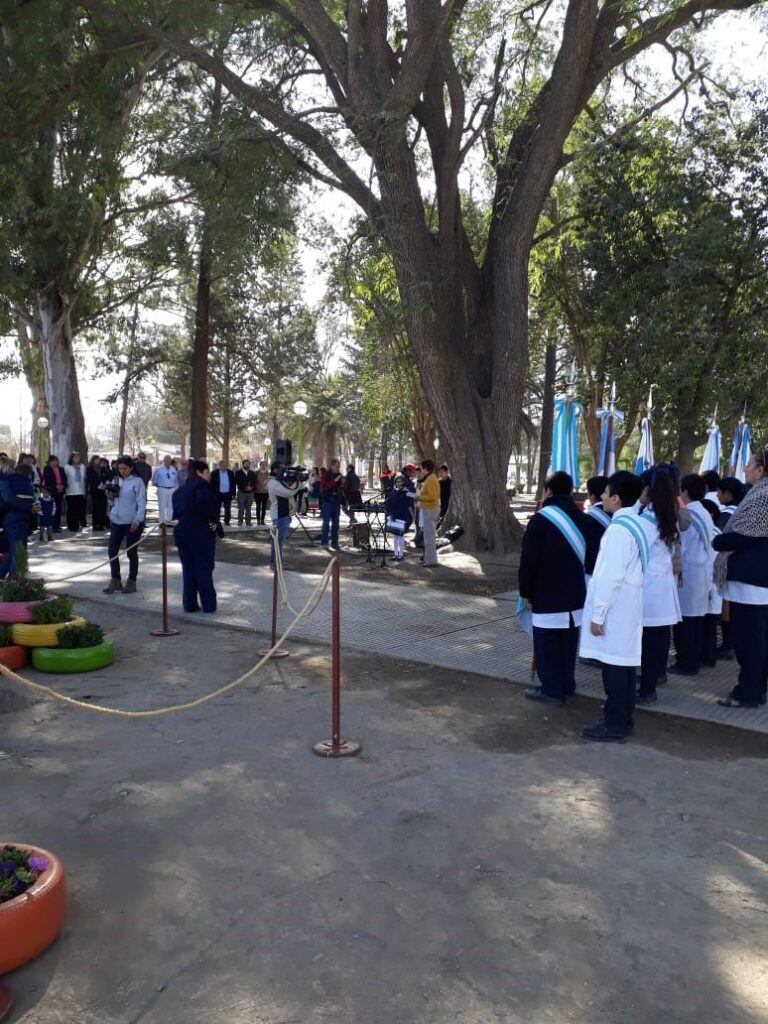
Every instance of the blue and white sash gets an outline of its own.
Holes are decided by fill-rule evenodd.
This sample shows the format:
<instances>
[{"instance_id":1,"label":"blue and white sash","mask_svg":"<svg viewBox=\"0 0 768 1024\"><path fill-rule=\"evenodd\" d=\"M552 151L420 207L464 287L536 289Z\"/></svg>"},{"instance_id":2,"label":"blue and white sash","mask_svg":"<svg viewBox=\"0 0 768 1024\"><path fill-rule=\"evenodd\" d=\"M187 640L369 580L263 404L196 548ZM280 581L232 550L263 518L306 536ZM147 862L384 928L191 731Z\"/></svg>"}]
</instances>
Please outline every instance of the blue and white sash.
<instances>
[{"instance_id":1,"label":"blue and white sash","mask_svg":"<svg viewBox=\"0 0 768 1024\"><path fill-rule=\"evenodd\" d=\"M620 526L630 533L635 541L638 549L643 573L647 570L650 557L650 550L647 538L643 529L635 516L623 516L612 520L612 526Z\"/></svg>"},{"instance_id":2,"label":"blue and white sash","mask_svg":"<svg viewBox=\"0 0 768 1024\"><path fill-rule=\"evenodd\" d=\"M603 506L596 505L589 510L588 514L596 519L605 529L611 524L611 516L601 507Z\"/></svg>"},{"instance_id":3,"label":"blue and white sash","mask_svg":"<svg viewBox=\"0 0 768 1024\"><path fill-rule=\"evenodd\" d=\"M705 550L709 550L711 546L710 532L704 519L703 514L689 506L688 511L690 511L692 523L697 532Z\"/></svg>"},{"instance_id":4,"label":"blue and white sash","mask_svg":"<svg viewBox=\"0 0 768 1024\"><path fill-rule=\"evenodd\" d=\"M655 526L658 531L658 521L653 512L646 508L641 514L643 520L648 522ZM674 544L667 544L666 546L671 553L674 552Z\"/></svg>"},{"instance_id":5,"label":"blue and white sash","mask_svg":"<svg viewBox=\"0 0 768 1024\"><path fill-rule=\"evenodd\" d=\"M555 504L541 508L539 513L556 527L568 543L583 567L586 557L586 541L569 516Z\"/></svg>"}]
</instances>

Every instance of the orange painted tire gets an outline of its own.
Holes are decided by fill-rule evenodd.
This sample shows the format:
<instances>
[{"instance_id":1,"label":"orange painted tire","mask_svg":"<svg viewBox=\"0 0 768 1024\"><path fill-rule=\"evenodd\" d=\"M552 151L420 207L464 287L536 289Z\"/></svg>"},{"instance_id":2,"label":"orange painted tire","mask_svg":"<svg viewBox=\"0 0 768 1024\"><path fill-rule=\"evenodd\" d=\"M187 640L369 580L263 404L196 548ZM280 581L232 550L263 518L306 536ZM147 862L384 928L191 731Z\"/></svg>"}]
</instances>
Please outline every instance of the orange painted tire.
<instances>
[{"instance_id":1,"label":"orange painted tire","mask_svg":"<svg viewBox=\"0 0 768 1024\"><path fill-rule=\"evenodd\" d=\"M27 891L14 899L0 904L0 975L14 970L38 956L57 938L63 923L65 911L66 883L63 865L57 857L46 850L26 844L13 844L49 861L49 867Z\"/></svg>"},{"instance_id":2,"label":"orange painted tire","mask_svg":"<svg viewBox=\"0 0 768 1024\"><path fill-rule=\"evenodd\" d=\"M25 667L28 663L28 659L27 648L20 645L11 645L0 649L0 663L15 671Z\"/></svg>"}]
</instances>

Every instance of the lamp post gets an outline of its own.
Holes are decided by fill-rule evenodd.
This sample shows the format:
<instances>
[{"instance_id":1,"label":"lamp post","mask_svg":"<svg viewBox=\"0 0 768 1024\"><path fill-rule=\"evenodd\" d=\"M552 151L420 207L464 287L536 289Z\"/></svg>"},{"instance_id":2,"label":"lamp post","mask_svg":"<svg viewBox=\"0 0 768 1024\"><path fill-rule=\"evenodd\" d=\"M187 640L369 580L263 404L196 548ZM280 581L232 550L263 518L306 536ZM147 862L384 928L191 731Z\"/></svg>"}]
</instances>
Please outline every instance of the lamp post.
<instances>
[{"instance_id":1,"label":"lamp post","mask_svg":"<svg viewBox=\"0 0 768 1024\"><path fill-rule=\"evenodd\" d=\"M296 459L297 464L301 464L303 455L303 440L302 436L303 418L307 413L308 409L307 404L302 400L297 400L293 406L293 410L297 418L297 424L296 447L297 448Z\"/></svg>"},{"instance_id":2,"label":"lamp post","mask_svg":"<svg viewBox=\"0 0 768 1024\"><path fill-rule=\"evenodd\" d=\"M271 437L267 436L264 438L265 454L265 461L269 462L270 458L270 447L272 443Z\"/></svg>"},{"instance_id":3,"label":"lamp post","mask_svg":"<svg viewBox=\"0 0 768 1024\"><path fill-rule=\"evenodd\" d=\"M45 459L45 453L46 445L45 432L49 425L49 421L46 417L42 416L37 420L37 424L39 431L39 440L38 465L40 473L42 473L42 469Z\"/></svg>"}]
</instances>

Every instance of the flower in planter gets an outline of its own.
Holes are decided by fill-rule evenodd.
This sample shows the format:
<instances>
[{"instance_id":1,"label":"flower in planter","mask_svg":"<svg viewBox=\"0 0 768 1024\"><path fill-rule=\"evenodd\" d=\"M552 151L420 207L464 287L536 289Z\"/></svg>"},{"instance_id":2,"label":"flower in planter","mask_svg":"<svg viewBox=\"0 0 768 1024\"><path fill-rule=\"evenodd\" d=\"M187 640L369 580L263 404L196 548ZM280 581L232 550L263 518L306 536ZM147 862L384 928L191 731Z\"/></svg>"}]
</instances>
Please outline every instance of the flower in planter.
<instances>
[{"instance_id":1,"label":"flower in planter","mask_svg":"<svg viewBox=\"0 0 768 1024\"><path fill-rule=\"evenodd\" d=\"M39 857L9 845L4 845L0 851L0 903L13 899L27 890L49 866L47 859Z\"/></svg>"}]
</instances>

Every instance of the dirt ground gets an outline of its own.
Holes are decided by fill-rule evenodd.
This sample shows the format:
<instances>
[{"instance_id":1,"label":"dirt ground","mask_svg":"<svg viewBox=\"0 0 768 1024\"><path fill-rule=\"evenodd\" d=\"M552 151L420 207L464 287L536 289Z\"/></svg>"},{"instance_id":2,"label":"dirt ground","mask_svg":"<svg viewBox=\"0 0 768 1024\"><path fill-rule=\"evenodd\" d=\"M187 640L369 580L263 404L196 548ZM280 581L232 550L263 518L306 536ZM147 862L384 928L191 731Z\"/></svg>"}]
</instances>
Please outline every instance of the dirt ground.
<instances>
[{"instance_id":1,"label":"dirt ground","mask_svg":"<svg viewBox=\"0 0 768 1024\"><path fill-rule=\"evenodd\" d=\"M194 712L136 723L105 718L30 699L0 683L0 777L5 837L34 842L61 854L69 875L69 911L63 936L41 959L5 979L17 994L16 1020L25 1024L431 1024L735 1024L768 1022L768 988L764 968L768 931L768 835L763 798L768 747L762 735L639 712L634 741L609 749L582 743L578 730L598 716L597 702L578 698L569 708L543 711L523 700L519 686L367 654L344 656L344 734L364 743L359 759L322 762L309 749L329 732L328 651L296 643L290 658L270 666L251 684ZM119 659L112 668L82 677L46 677L63 692L112 706L139 708L178 702L209 692L250 666L261 640L248 630L196 630L185 620L178 638L151 638L154 616L79 600L80 611L103 624L117 641Z\"/></svg>"}]
</instances>

